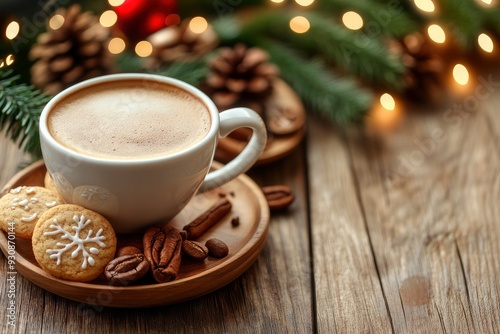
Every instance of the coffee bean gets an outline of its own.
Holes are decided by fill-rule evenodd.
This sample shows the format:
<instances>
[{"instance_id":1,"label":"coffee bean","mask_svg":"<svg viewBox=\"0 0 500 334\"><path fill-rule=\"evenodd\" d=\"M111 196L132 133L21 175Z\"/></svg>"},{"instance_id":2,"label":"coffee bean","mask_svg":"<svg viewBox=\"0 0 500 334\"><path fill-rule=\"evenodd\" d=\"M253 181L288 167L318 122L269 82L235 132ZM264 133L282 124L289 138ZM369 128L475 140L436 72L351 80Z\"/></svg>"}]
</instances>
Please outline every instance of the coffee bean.
<instances>
[{"instance_id":1,"label":"coffee bean","mask_svg":"<svg viewBox=\"0 0 500 334\"><path fill-rule=\"evenodd\" d=\"M214 238L213 238L206 241L205 245L208 249L210 257L211 256L217 258L222 258L228 255L229 251L228 246L222 241L218 239Z\"/></svg>"}]
</instances>

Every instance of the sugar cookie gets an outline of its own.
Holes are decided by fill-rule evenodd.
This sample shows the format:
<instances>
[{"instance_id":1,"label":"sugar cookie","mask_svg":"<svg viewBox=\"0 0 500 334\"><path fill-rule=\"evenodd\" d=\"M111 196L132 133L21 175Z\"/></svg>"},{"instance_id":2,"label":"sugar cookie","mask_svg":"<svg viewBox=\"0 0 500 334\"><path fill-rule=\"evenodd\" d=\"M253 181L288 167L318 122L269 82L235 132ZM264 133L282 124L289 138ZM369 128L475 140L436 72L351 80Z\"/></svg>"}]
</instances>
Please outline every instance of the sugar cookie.
<instances>
[{"instance_id":1,"label":"sugar cookie","mask_svg":"<svg viewBox=\"0 0 500 334\"><path fill-rule=\"evenodd\" d=\"M29 240L32 236L34 228L40 216L47 210L64 202L61 196L57 193L42 187L34 186L21 186L11 190L0 199L0 228L5 231L14 232L16 237Z\"/></svg>"},{"instance_id":2,"label":"sugar cookie","mask_svg":"<svg viewBox=\"0 0 500 334\"><path fill-rule=\"evenodd\" d=\"M103 272L105 267L114 257L116 249L116 235L110 223L101 215L78 205L64 204L46 211L40 218L33 234L32 245L35 258L41 267L53 276L67 280L85 282L96 279Z\"/></svg>"}]
</instances>

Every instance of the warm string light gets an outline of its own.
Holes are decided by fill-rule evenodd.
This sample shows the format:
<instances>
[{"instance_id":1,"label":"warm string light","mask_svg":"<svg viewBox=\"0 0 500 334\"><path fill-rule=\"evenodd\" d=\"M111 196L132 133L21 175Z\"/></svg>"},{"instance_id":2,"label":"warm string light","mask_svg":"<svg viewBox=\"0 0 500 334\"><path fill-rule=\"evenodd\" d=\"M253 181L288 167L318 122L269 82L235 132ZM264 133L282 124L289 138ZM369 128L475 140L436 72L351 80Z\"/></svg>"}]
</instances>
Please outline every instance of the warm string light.
<instances>
[{"instance_id":1,"label":"warm string light","mask_svg":"<svg viewBox=\"0 0 500 334\"><path fill-rule=\"evenodd\" d=\"M476 0L476 2L480 5L484 7L492 7L496 5L496 3L495 5L496 0Z\"/></svg>"},{"instance_id":2,"label":"warm string light","mask_svg":"<svg viewBox=\"0 0 500 334\"><path fill-rule=\"evenodd\" d=\"M494 44L492 39L491 38L491 37L484 33L481 33L478 37L478 43L482 50L483 50L488 53L492 53L494 48Z\"/></svg>"},{"instance_id":3,"label":"warm string light","mask_svg":"<svg viewBox=\"0 0 500 334\"><path fill-rule=\"evenodd\" d=\"M428 27L427 31L430 38L430 39L436 43L441 44L445 42L446 40L446 36L445 32L442 27L436 24L432 24Z\"/></svg>"},{"instance_id":4,"label":"warm string light","mask_svg":"<svg viewBox=\"0 0 500 334\"><path fill-rule=\"evenodd\" d=\"M398 107L394 98L391 94L387 93L383 93L380 97L378 103L376 103L370 113L369 118L369 123L377 130L382 131L391 129L395 127L400 122L402 114L401 111L401 107Z\"/></svg>"},{"instance_id":5,"label":"warm string light","mask_svg":"<svg viewBox=\"0 0 500 334\"><path fill-rule=\"evenodd\" d=\"M14 21L13 21L11 22L10 22L6 29L5 34L8 39L11 40L15 38L16 38L19 33L20 29L20 26L18 22Z\"/></svg>"},{"instance_id":6,"label":"warm string light","mask_svg":"<svg viewBox=\"0 0 500 334\"><path fill-rule=\"evenodd\" d=\"M49 22L49 26L52 30L56 30L60 28L61 28L64 23L65 20L63 16L59 14L57 14L50 18Z\"/></svg>"},{"instance_id":7,"label":"warm string light","mask_svg":"<svg viewBox=\"0 0 500 334\"><path fill-rule=\"evenodd\" d=\"M13 64L14 62L14 56L11 54L10 54L6 57L6 61L5 61L7 66L9 66Z\"/></svg>"},{"instance_id":8,"label":"warm string light","mask_svg":"<svg viewBox=\"0 0 500 334\"><path fill-rule=\"evenodd\" d=\"M380 98L380 102L383 108L390 111L395 110L396 105L395 102L394 98L388 93L383 93Z\"/></svg>"},{"instance_id":9,"label":"warm string light","mask_svg":"<svg viewBox=\"0 0 500 334\"><path fill-rule=\"evenodd\" d=\"M0 68L6 67L12 65L14 62L14 56L11 54L10 54L4 59L6 60L0 59Z\"/></svg>"},{"instance_id":10,"label":"warm string light","mask_svg":"<svg viewBox=\"0 0 500 334\"><path fill-rule=\"evenodd\" d=\"M111 54L118 54L122 53L125 49L126 48L126 44L124 40L122 38L116 37L110 40L108 44L108 49Z\"/></svg>"},{"instance_id":11,"label":"warm string light","mask_svg":"<svg viewBox=\"0 0 500 334\"><path fill-rule=\"evenodd\" d=\"M364 24L363 18L357 13L353 11L347 11L342 17L342 21L345 26L349 29L354 30L358 30L362 28Z\"/></svg>"},{"instance_id":12,"label":"warm string light","mask_svg":"<svg viewBox=\"0 0 500 334\"><path fill-rule=\"evenodd\" d=\"M124 0L108 0L108 2L111 6L116 7L121 5L126 1Z\"/></svg>"},{"instance_id":13,"label":"warm string light","mask_svg":"<svg viewBox=\"0 0 500 334\"><path fill-rule=\"evenodd\" d=\"M270 0L271 2L276 3L281 3L285 1L283 0Z\"/></svg>"},{"instance_id":14,"label":"warm string light","mask_svg":"<svg viewBox=\"0 0 500 334\"><path fill-rule=\"evenodd\" d=\"M103 12L100 17L99 20L100 24L104 27L111 27L117 22L118 18L116 13L112 10L108 10L104 12Z\"/></svg>"},{"instance_id":15,"label":"warm string light","mask_svg":"<svg viewBox=\"0 0 500 334\"><path fill-rule=\"evenodd\" d=\"M301 34L307 32L310 28L310 24L308 20L305 17L301 16L297 16L293 18L292 18L289 23L290 28L293 32Z\"/></svg>"},{"instance_id":16,"label":"warm string light","mask_svg":"<svg viewBox=\"0 0 500 334\"><path fill-rule=\"evenodd\" d=\"M143 57L147 57L152 54L153 49L152 44L147 41L140 41L140 42L136 44L135 51L138 56Z\"/></svg>"},{"instance_id":17,"label":"warm string light","mask_svg":"<svg viewBox=\"0 0 500 334\"><path fill-rule=\"evenodd\" d=\"M435 11L435 5L433 1L431 0L414 0L415 6L422 11L427 13L431 13Z\"/></svg>"},{"instance_id":18,"label":"warm string light","mask_svg":"<svg viewBox=\"0 0 500 334\"><path fill-rule=\"evenodd\" d=\"M460 85L464 86L468 84L469 80L469 73L467 69L464 65L459 63L460 64L456 64L453 68L453 77L456 82Z\"/></svg>"},{"instance_id":19,"label":"warm string light","mask_svg":"<svg viewBox=\"0 0 500 334\"><path fill-rule=\"evenodd\" d=\"M189 29L193 32L199 34L200 34L206 31L208 27L208 23L206 19L202 17L198 16L191 19L189 23Z\"/></svg>"},{"instance_id":20,"label":"warm string light","mask_svg":"<svg viewBox=\"0 0 500 334\"><path fill-rule=\"evenodd\" d=\"M315 0L295 0L295 2L301 6L306 7L311 5L314 1Z\"/></svg>"}]
</instances>

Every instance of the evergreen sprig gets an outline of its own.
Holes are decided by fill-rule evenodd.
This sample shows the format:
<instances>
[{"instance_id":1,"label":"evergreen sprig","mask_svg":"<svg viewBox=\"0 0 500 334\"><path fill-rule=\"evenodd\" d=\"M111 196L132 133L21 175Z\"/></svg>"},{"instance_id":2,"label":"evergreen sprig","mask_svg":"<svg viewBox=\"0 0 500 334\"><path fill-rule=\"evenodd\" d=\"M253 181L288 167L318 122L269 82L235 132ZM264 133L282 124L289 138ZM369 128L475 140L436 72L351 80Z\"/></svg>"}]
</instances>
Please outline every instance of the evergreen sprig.
<instances>
[{"instance_id":1,"label":"evergreen sprig","mask_svg":"<svg viewBox=\"0 0 500 334\"><path fill-rule=\"evenodd\" d=\"M198 86L206 77L208 73L208 67L206 61L203 59L199 59L201 60L186 62L177 62L172 64L168 66L163 67L151 72L153 73L174 78L175 78L188 83L194 86Z\"/></svg>"},{"instance_id":2,"label":"evergreen sprig","mask_svg":"<svg viewBox=\"0 0 500 334\"><path fill-rule=\"evenodd\" d=\"M416 19L406 11L405 7L400 3L381 3L371 0L324 0L317 3L320 10L322 10L340 14L350 10L356 11L364 20L364 31L370 38L402 37L418 29L418 25Z\"/></svg>"},{"instance_id":3,"label":"evergreen sprig","mask_svg":"<svg viewBox=\"0 0 500 334\"><path fill-rule=\"evenodd\" d=\"M456 40L462 47L471 48L475 43L478 35L479 35L484 24L484 18L478 6L471 0L441 0L440 5L441 5L439 18L452 32Z\"/></svg>"},{"instance_id":4,"label":"evergreen sprig","mask_svg":"<svg viewBox=\"0 0 500 334\"><path fill-rule=\"evenodd\" d=\"M41 156L39 137L39 119L42 109L51 98L33 87L22 83L17 83L19 76L12 76L12 71L0 71L0 130L6 129L7 133L13 141L18 143L19 147L22 147L24 151L31 154L36 158Z\"/></svg>"},{"instance_id":5,"label":"evergreen sprig","mask_svg":"<svg viewBox=\"0 0 500 334\"><path fill-rule=\"evenodd\" d=\"M307 16L311 21L310 35L315 36L311 38L304 37L305 40L310 40L316 45L313 47L331 59L339 66L360 77L368 80L373 83L377 83L389 86L394 89L401 87L403 83L402 76L405 70L403 63L398 57L389 53L387 46L375 39L371 38L364 34L361 34L345 29L336 23L322 16L311 13Z\"/></svg>"},{"instance_id":6,"label":"evergreen sprig","mask_svg":"<svg viewBox=\"0 0 500 334\"><path fill-rule=\"evenodd\" d=\"M500 35L500 19L499 21L500 13L500 7L496 7L492 8L482 9L482 15L484 18L484 22L486 29L490 29L498 35Z\"/></svg>"},{"instance_id":7,"label":"evergreen sprig","mask_svg":"<svg viewBox=\"0 0 500 334\"><path fill-rule=\"evenodd\" d=\"M310 107L315 111L326 116L331 120L341 125L360 120L365 113L369 110L372 100L372 95L368 92L360 87L351 79L335 77L319 60L311 60L301 56L297 52L290 48L273 41L265 40L261 40L256 43L269 52L271 61L280 67L281 75L285 81L287 81L302 99L304 103Z\"/></svg>"},{"instance_id":8,"label":"evergreen sprig","mask_svg":"<svg viewBox=\"0 0 500 334\"><path fill-rule=\"evenodd\" d=\"M402 77L405 68L400 59L391 54L381 40L373 39L362 33L352 31L336 23L332 19L317 13L310 12L301 14L310 21L310 30L303 34L297 34L292 32L289 27L290 19L298 14L292 11L269 11L261 15L255 15L255 18L242 27L240 35L237 39L250 44L258 36L270 36L280 41L288 44L311 55L320 55L329 63L335 65L337 69L349 74L357 76L373 84L383 85L395 89L401 88L403 81Z\"/></svg>"},{"instance_id":9,"label":"evergreen sprig","mask_svg":"<svg viewBox=\"0 0 500 334\"><path fill-rule=\"evenodd\" d=\"M154 70L148 70L144 68L142 59L136 55L130 52L126 52L119 56L116 62L117 67L121 73L153 73L178 79L196 86L206 77L208 70L205 57L203 57L195 61L181 61L162 66Z\"/></svg>"}]
</instances>

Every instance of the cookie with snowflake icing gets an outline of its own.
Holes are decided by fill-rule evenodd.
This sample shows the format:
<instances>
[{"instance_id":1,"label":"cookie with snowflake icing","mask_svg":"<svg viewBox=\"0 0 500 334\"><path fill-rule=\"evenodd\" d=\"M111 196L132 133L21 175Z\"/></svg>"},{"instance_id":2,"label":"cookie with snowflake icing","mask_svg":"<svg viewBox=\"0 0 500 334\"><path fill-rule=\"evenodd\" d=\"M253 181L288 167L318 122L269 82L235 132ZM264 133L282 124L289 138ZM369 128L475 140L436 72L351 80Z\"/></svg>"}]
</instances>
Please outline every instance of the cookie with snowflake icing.
<instances>
[{"instance_id":1,"label":"cookie with snowflake icing","mask_svg":"<svg viewBox=\"0 0 500 334\"><path fill-rule=\"evenodd\" d=\"M40 218L33 233L32 246L36 261L45 271L56 277L73 281L86 282L96 279L103 271L105 267L114 257L117 242L115 232L106 218L95 212L75 204L64 204L46 211Z\"/></svg>"},{"instance_id":2,"label":"cookie with snowflake icing","mask_svg":"<svg viewBox=\"0 0 500 334\"><path fill-rule=\"evenodd\" d=\"M34 228L39 218L44 212L53 207L64 203L62 197L56 192L51 191L43 187L33 186L21 186L11 190L0 199L0 228L7 232L13 232L17 238L30 239L32 236Z\"/></svg>"}]
</instances>

